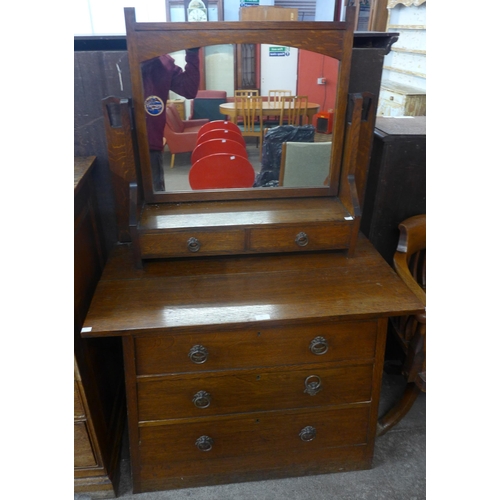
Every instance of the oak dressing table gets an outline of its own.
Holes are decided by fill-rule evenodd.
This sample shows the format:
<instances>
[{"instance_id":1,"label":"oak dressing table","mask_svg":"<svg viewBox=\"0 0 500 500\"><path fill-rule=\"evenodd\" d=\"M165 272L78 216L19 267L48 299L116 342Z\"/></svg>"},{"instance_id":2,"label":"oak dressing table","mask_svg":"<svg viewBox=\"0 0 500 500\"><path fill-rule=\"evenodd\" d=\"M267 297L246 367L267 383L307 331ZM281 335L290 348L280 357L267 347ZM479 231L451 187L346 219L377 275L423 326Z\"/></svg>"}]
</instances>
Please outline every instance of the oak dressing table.
<instances>
[{"instance_id":1,"label":"oak dressing table","mask_svg":"<svg viewBox=\"0 0 500 500\"><path fill-rule=\"evenodd\" d=\"M421 303L359 232L360 210L356 186L359 131L374 117L367 95L347 96L354 9L347 8L346 22L322 23L136 23L133 9L125 9L142 186L131 185L131 246L118 246L106 265L82 329L83 337L121 337L123 344L131 460L134 493L232 482L365 469L370 467L373 455L388 317L423 311ZM218 43L267 43L272 42L316 51L339 59L338 83L329 186L322 188L289 188L188 192L153 192L145 127L140 61L179 49Z\"/></svg>"}]
</instances>

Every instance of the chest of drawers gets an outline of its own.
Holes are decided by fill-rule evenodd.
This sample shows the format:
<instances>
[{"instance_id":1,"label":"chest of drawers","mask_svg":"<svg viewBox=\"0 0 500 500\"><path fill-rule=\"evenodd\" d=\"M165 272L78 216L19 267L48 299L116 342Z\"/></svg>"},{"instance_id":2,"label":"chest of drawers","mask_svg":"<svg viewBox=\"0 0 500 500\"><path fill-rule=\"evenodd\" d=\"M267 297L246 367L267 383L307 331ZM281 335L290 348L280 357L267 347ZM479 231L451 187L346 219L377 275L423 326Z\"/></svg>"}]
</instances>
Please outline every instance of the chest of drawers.
<instances>
[{"instance_id":1,"label":"chest of drawers","mask_svg":"<svg viewBox=\"0 0 500 500\"><path fill-rule=\"evenodd\" d=\"M131 257L123 247L111 258L96 291L85 325L85 336L121 336L123 341L134 493L148 491L370 468L372 462L387 322L389 316L423 309L421 304L362 236L354 258L347 258L344 252L276 255L148 262L142 270L134 269Z\"/></svg>"}]
</instances>

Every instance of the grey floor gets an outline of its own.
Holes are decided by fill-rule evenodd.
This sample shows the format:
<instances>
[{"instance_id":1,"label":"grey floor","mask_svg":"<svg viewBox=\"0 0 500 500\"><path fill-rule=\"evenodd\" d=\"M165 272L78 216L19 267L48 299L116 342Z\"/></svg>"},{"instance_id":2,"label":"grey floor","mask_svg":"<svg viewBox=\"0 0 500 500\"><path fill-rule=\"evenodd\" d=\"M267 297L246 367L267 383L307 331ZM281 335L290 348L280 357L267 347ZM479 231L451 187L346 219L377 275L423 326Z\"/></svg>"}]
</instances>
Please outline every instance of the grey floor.
<instances>
[{"instance_id":1,"label":"grey floor","mask_svg":"<svg viewBox=\"0 0 500 500\"><path fill-rule=\"evenodd\" d=\"M133 495L130 474L130 463L125 440L121 463L121 475L119 484L118 497L122 500L309 500L422 500L426 498L426 394L421 394L410 411L400 423L383 436L377 439L372 469L364 471L351 472L233 484L138 494ZM389 375L385 373L383 383L380 406L380 413L384 412L398 396L404 386L404 379L398 375ZM90 496L83 494L75 494L74 500L91 500Z\"/></svg>"}]
</instances>

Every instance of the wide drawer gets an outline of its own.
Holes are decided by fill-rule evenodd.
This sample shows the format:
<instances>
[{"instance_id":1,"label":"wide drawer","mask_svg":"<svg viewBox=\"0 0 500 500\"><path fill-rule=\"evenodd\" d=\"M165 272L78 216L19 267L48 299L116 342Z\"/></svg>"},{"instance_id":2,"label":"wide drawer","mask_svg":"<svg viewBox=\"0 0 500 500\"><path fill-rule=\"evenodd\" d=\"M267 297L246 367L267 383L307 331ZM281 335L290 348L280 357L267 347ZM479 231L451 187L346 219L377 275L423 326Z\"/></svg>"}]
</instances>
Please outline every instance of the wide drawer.
<instances>
[{"instance_id":1,"label":"wide drawer","mask_svg":"<svg viewBox=\"0 0 500 500\"><path fill-rule=\"evenodd\" d=\"M339 409L325 408L315 410L301 410L247 414L228 417L193 419L186 423L180 421L170 424L140 426L140 447L141 479L145 480L164 477L184 477L215 474L231 474L253 470L269 470L300 464L307 470L309 461L315 465L335 462L337 448L359 446L367 443L369 412L369 405Z\"/></svg>"},{"instance_id":2,"label":"wide drawer","mask_svg":"<svg viewBox=\"0 0 500 500\"><path fill-rule=\"evenodd\" d=\"M201 374L187 374L142 378L138 378L138 408L140 421L204 416L222 414L335 405L370 401L373 369L372 364L349 366L333 367L329 364L318 364L294 369L275 368L271 370L235 370L228 372L214 372Z\"/></svg>"},{"instance_id":3,"label":"wide drawer","mask_svg":"<svg viewBox=\"0 0 500 500\"><path fill-rule=\"evenodd\" d=\"M249 247L252 252L261 252L302 251L337 249L347 248L351 239L352 225L345 223L341 224L337 223L329 223L327 224L318 224L292 225L283 227L271 228L252 229L250 233L250 242Z\"/></svg>"},{"instance_id":4,"label":"wide drawer","mask_svg":"<svg viewBox=\"0 0 500 500\"><path fill-rule=\"evenodd\" d=\"M225 254L240 253L244 250L245 244L245 234L243 229L237 230L211 231L180 231L176 230L154 233L144 233L140 235L140 242L141 254L143 258L167 257L205 256L215 254Z\"/></svg>"},{"instance_id":5,"label":"wide drawer","mask_svg":"<svg viewBox=\"0 0 500 500\"><path fill-rule=\"evenodd\" d=\"M356 359L372 359L374 355L377 330L377 320L352 322L327 322L271 327L204 333L182 334L166 334L150 337L135 338L136 356L136 370L138 375L145 375L186 372L207 371L236 368L240 369L291 364L305 364Z\"/></svg>"}]
</instances>

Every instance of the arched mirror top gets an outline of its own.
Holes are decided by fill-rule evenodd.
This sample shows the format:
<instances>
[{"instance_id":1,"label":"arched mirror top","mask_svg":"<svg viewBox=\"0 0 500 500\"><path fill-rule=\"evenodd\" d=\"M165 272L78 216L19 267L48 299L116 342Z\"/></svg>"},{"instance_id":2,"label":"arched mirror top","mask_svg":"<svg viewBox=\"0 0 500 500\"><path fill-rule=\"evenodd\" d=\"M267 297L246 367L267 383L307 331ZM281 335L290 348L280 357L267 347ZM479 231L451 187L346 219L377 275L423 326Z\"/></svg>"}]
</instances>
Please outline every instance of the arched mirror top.
<instances>
[{"instance_id":1,"label":"arched mirror top","mask_svg":"<svg viewBox=\"0 0 500 500\"><path fill-rule=\"evenodd\" d=\"M156 202L246 199L306 196L336 196L338 192L342 157L342 148L347 100L347 94L353 38L354 10L347 8L346 22L305 22L295 21L271 22L220 22L136 23L134 8L125 8L127 39L140 162L145 198L147 202ZM192 192L157 192L153 188L146 120L144 86L141 70L141 63L165 55L192 48L225 45L252 44L258 45L267 44L298 48L338 60L338 67L332 129L332 152L330 160L329 183L326 187L314 188L302 187L298 188L244 189L204 190Z\"/></svg>"}]
</instances>

